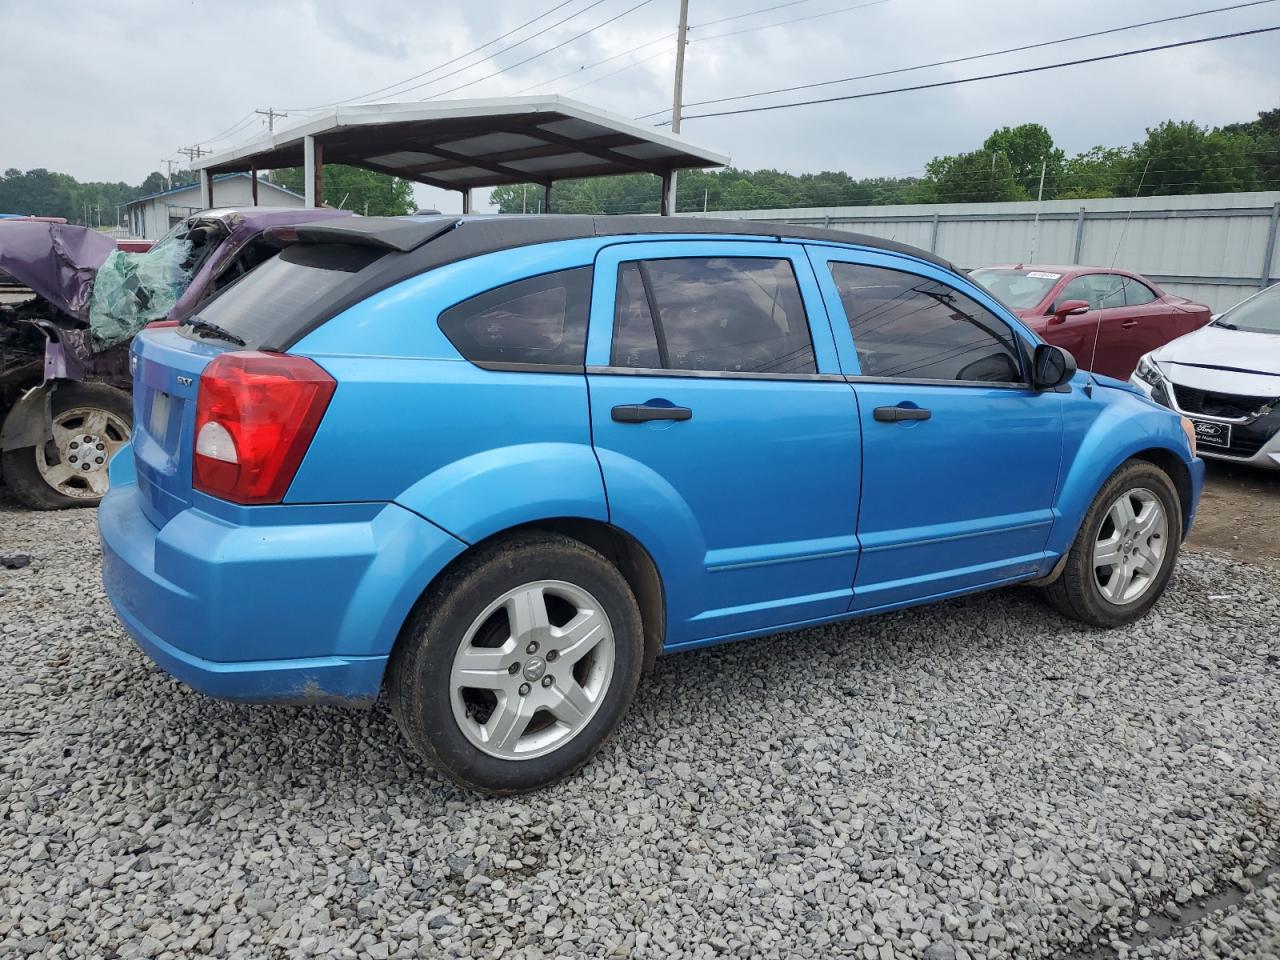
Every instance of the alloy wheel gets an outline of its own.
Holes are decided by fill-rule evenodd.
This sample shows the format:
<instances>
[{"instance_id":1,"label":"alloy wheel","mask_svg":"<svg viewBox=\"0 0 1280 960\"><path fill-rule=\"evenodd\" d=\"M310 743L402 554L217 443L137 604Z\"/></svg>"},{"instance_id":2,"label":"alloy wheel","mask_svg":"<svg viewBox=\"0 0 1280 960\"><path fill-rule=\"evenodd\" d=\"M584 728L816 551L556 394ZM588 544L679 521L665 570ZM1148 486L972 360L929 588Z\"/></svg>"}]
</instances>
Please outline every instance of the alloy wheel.
<instances>
[{"instance_id":1,"label":"alloy wheel","mask_svg":"<svg viewBox=\"0 0 1280 960\"><path fill-rule=\"evenodd\" d=\"M35 452L37 470L44 481L60 494L76 499L96 500L102 497L108 486L108 464L112 455L128 442L130 431L128 423L116 414L98 407L75 407L57 414L53 420L53 438L51 444L37 445ZM49 458L50 445L56 453L56 458Z\"/></svg>"},{"instance_id":2,"label":"alloy wheel","mask_svg":"<svg viewBox=\"0 0 1280 960\"><path fill-rule=\"evenodd\" d=\"M1108 509L1095 541L1092 555L1095 580L1102 596L1107 602L1117 605L1129 604L1141 598L1155 583L1168 547L1168 521L1163 503L1152 491L1145 488L1135 488L1121 494Z\"/></svg>"},{"instance_id":3,"label":"alloy wheel","mask_svg":"<svg viewBox=\"0 0 1280 960\"><path fill-rule=\"evenodd\" d=\"M477 616L466 632L453 659L450 677L450 696L454 719L468 740L487 755L508 760L532 759L559 749L584 730L602 705L613 676L615 656L613 629L601 604L586 590L564 581L543 580L525 584L504 593Z\"/></svg>"}]
</instances>

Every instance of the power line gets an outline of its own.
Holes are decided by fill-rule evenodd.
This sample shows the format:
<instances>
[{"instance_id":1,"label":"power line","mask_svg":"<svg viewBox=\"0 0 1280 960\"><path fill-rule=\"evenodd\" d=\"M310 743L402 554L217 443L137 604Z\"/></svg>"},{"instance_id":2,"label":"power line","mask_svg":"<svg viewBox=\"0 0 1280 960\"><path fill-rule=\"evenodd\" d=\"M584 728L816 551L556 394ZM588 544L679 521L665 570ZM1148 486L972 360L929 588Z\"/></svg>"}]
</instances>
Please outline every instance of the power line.
<instances>
[{"instance_id":1,"label":"power line","mask_svg":"<svg viewBox=\"0 0 1280 960\"><path fill-rule=\"evenodd\" d=\"M451 93L496 77L542 57L608 25L653 2L653 0L640 0L640 2L588 29L553 46L485 76L430 95L436 98L444 97Z\"/></svg>"},{"instance_id":2,"label":"power line","mask_svg":"<svg viewBox=\"0 0 1280 960\"><path fill-rule=\"evenodd\" d=\"M454 58L415 75L366 93L330 103L308 108L285 108L299 113L353 102L394 90L393 96L399 96L443 80L482 64L516 48L552 30L602 4L608 0L594 0L586 6L512 44L449 72L410 86L404 86L452 65L509 36L568 5L572 0L562 2L499 37ZM405 89L395 90L398 86Z\"/></svg>"},{"instance_id":3,"label":"power line","mask_svg":"<svg viewBox=\"0 0 1280 960\"><path fill-rule=\"evenodd\" d=\"M603 75L570 88L564 92L570 93L610 78L624 72L664 56L670 55L672 51L664 49L654 54Z\"/></svg>"},{"instance_id":4,"label":"power line","mask_svg":"<svg viewBox=\"0 0 1280 960\"><path fill-rule=\"evenodd\" d=\"M521 89L518 93L522 93L572 77L580 75L585 72L628 55L639 51L655 44L669 40L675 36L675 32L670 32L662 36L654 38L646 42L595 62L582 66L549 80L544 80ZM599 80L623 71L616 71L598 78ZM643 60L629 65L625 69L635 66L647 61Z\"/></svg>"},{"instance_id":5,"label":"power line","mask_svg":"<svg viewBox=\"0 0 1280 960\"><path fill-rule=\"evenodd\" d=\"M780 9L791 7L812 1L810 0L788 0L788 2L779 3L768 7L724 17L691 26L690 30L736 20L747 18Z\"/></svg>"},{"instance_id":6,"label":"power line","mask_svg":"<svg viewBox=\"0 0 1280 960\"><path fill-rule=\"evenodd\" d=\"M706 36L699 36L690 39L690 43L701 42L728 37L791 24L819 19L834 15L879 5L890 2L890 0L872 0L866 2L839 8L825 12L789 19L767 24L758 25Z\"/></svg>"},{"instance_id":7,"label":"power line","mask_svg":"<svg viewBox=\"0 0 1280 960\"><path fill-rule=\"evenodd\" d=\"M692 107L701 106L820 87L917 71L931 68L958 64L986 58L1048 47L1081 40L1224 12L1242 9L1276 2L1276 0L1251 0L1242 3L1085 33L1063 38L1028 44L977 54L936 61L928 63L833 79L692 102L688 106ZM657 110L636 119L642 119L663 114L666 110Z\"/></svg>"},{"instance_id":8,"label":"power line","mask_svg":"<svg viewBox=\"0 0 1280 960\"><path fill-rule=\"evenodd\" d=\"M660 37L656 37L629 49L548 80L537 83L520 91L521 93L573 77L592 69L644 49L655 44L669 40L675 36L675 32L669 32ZM688 28L690 32L703 27L728 21L739 19L806 2L811 0L792 0L792 2L692 25ZM572 92L649 62L661 54L647 57L597 78L570 88L565 92ZM791 20L776 24L768 24L741 31L735 31L698 38L692 38L687 42L718 39L744 32L796 22ZM890 0L876 0L876 2L847 7L817 15L824 16L888 2ZM668 112L664 110L644 115L649 116ZM812 19L814 17L805 17L797 20Z\"/></svg>"},{"instance_id":9,"label":"power line","mask_svg":"<svg viewBox=\"0 0 1280 960\"><path fill-rule=\"evenodd\" d=\"M932 89L1029 74L1112 60L1228 39L1232 39L1280 31L1280 25L1153 46L1086 58L990 74L897 88L777 104L748 107L686 115L685 119L695 119L762 112L828 103L855 100ZM661 121L658 126L666 125Z\"/></svg>"}]
</instances>

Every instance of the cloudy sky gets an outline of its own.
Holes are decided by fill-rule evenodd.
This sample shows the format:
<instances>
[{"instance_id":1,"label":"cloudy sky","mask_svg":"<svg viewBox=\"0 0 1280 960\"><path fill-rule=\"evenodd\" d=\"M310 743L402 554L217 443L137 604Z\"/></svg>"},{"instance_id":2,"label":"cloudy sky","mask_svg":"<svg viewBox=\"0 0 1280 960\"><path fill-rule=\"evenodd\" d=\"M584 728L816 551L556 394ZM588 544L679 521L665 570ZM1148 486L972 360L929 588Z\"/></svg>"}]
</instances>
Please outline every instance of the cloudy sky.
<instances>
[{"instance_id":1,"label":"cloudy sky","mask_svg":"<svg viewBox=\"0 0 1280 960\"><path fill-rule=\"evenodd\" d=\"M266 120L245 115L254 108L286 110L294 124L307 108L364 95L436 67L555 7L554 12L480 52L372 99L461 98L556 92L629 117L670 109L675 42L664 40L590 70L585 67L673 31L680 0L170 0L93 2L0 0L6 48L0 59L0 89L6 90L0 168L48 167L87 180L137 181L193 142L221 150L262 134ZM1280 32L1027 76L841 103L686 122L685 136L731 155L735 165L797 172L842 169L858 176L918 174L932 156L976 148L995 127L1033 121L1044 123L1067 152L1139 140L1146 127L1170 117L1214 125L1252 118L1260 110L1280 106ZM1239 0L1077 0L1071 4L1010 0L803 0L691 0L685 93L688 102L900 68L1229 5ZM858 92L983 74L1279 24L1280 1L1021 53L753 101ZM459 209L458 195L424 190L421 200L448 211ZM586 31L586 35L523 65L489 76ZM566 21L508 51L502 49L561 20ZM757 17L736 15L782 5Z\"/></svg>"}]
</instances>

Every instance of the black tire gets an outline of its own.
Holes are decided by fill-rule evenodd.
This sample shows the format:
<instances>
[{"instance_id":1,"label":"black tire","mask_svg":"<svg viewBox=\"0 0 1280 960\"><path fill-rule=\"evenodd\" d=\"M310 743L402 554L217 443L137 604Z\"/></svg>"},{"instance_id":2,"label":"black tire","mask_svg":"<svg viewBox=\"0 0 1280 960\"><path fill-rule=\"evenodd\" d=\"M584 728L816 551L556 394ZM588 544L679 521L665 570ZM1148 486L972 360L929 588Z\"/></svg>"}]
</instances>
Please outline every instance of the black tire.
<instances>
[{"instance_id":1,"label":"black tire","mask_svg":"<svg viewBox=\"0 0 1280 960\"><path fill-rule=\"evenodd\" d=\"M29 446L4 451L0 463L5 481L17 499L31 509L50 510L74 507L95 507L100 503L101 495L70 496L60 491L42 476L37 459L38 447ZM132 429L132 402L128 394L111 386L99 383L58 382L49 405L53 418L79 408L91 408L105 411ZM52 454L46 449L46 463Z\"/></svg>"},{"instance_id":2,"label":"black tire","mask_svg":"<svg viewBox=\"0 0 1280 960\"><path fill-rule=\"evenodd\" d=\"M1045 600L1064 616L1098 627L1111 628L1131 623L1146 614L1162 595L1172 574L1182 539L1183 512L1179 495L1173 482L1165 471L1148 461L1132 460L1122 465L1106 482L1088 511L1069 552L1063 571L1057 580L1041 589ZM1094 545L1101 533L1109 511L1125 492L1148 490L1160 500L1165 512L1167 541L1158 570L1144 591L1134 599L1125 603L1112 602L1106 598L1095 574L1094 561Z\"/></svg>"},{"instance_id":3,"label":"black tire","mask_svg":"<svg viewBox=\"0 0 1280 960\"><path fill-rule=\"evenodd\" d=\"M625 579L601 554L577 541L549 533L531 532L514 535L478 549L452 570L421 599L402 630L389 665L387 682L392 712L401 731L410 744L451 780L466 788L494 794L510 794L542 788L567 777L584 765L612 734L631 703L641 672L644 647L642 623L637 603ZM566 743L546 754L525 759L506 759L488 754L469 739L454 716L450 676L455 656L468 630L493 602L523 585L545 580L562 581L589 592L606 614L613 639L612 673L591 718Z\"/></svg>"}]
</instances>

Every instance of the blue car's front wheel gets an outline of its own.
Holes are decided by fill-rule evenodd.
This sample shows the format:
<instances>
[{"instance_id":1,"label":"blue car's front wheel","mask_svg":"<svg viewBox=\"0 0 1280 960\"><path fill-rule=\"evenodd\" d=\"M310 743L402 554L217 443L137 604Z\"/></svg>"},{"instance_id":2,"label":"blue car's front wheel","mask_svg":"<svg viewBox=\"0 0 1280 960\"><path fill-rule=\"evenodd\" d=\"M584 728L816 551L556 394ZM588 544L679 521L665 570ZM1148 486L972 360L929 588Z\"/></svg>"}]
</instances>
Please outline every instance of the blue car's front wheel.
<instances>
[{"instance_id":1,"label":"blue car's front wheel","mask_svg":"<svg viewBox=\"0 0 1280 960\"><path fill-rule=\"evenodd\" d=\"M1059 578L1044 588L1046 598L1062 614L1095 626L1115 627L1137 620L1157 602L1171 577L1182 535L1182 512L1178 493L1169 475L1157 465L1144 460L1130 460L1107 480L1084 519Z\"/></svg>"},{"instance_id":2,"label":"blue car's front wheel","mask_svg":"<svg viewBox=\"0 0 1280 960\"><path fill-rule=\"evenodd\" d=\"M624 578L600 553L574 540L546 533L527 533L481 547L447 575L423 598L398 641L388 677L393 712L405 736L444 773L464 786L500 794L543 787L573 772L594 754L616 727L633 696L643 657L643 634L637 604Z\"/></svg>"}]
</instances>

